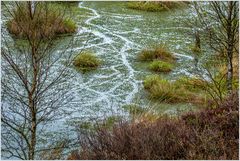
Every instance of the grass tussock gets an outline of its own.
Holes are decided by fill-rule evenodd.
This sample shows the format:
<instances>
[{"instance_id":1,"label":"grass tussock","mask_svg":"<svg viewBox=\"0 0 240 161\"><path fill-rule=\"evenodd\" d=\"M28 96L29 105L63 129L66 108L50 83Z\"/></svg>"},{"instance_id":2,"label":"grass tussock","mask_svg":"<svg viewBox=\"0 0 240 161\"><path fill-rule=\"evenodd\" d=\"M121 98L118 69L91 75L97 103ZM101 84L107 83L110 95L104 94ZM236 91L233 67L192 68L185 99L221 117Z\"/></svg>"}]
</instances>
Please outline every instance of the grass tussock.
<instances>
[{"instance_id":1,"label":"grass tussock","mask_svg":"<svg viewBox=\"0 0 240 161\"><path fill-rule=\"evenodd\" d=\"M138 56L138 60L141 61L148 61L159 60L169 62L174 62L176 59L170 51L163 45L159 45L159 46L153 49L154 50L144 49L143 52L142 50Z\"/></svg>"},{"instance_id":2,"label":"grass tussock","mask_svg":"<svg viewBox=\"0 0 240 161\"><path fill-rule=\"evenodd\" d=\"M158 72L162 72L167 73L171 71L172 71L173 67L173 65L167 62L160 61L158 60L154 60L154 61L150 63L149 68L151 71Z\"/></svg>"},{"instance_id":3,"label":"grass tussock","mask_svg":"<svg viewBox=\"0 0 240 161\"><path fill-rule=\"evenodd\" d=\"M178 88L183 88L193 92L198 92L206 87L206 83L208 83L203 80L198 78L190 78L185 76L181 76L183 77L178 78L174 83L177 89Z\"/></svg>"},{"instance_id":4,"label":"grass tussock","mask_svg":"<svg viewBox=\"0 0 240 161\"><path fill-rule=\"evenodd\" d=\"M87 52L83 52L85 53L80 53L74 60L73 65L79 69L83 71L86 71L95 69L100 66L101 62L99 58L95 55L93 53Z\"/></svg>"},{"instance_id":5,"label":"grass tussock","mask_svg":"<svg viewBox=\"0 0 240 161\"><path fill-rule=\"evenodd\" d=\"M167 73L171 71L172 71L173 67L174 67L173 64L176 60L176 59L170 51L163 45L159 45L159 46L153 49L154 50L145 49L140 52L137 58L140 61L144 62L148 62L150 63L148 68L152 71L157 72L162 72Z\"/></svg>"},{"instance_id":6,"label":"grass tussock","mask_svg":"<svg viewBox=\"0 0 240 161\"><path fill-rule=\"evenodd\" d=\"M153 99L163 102L170 103L189 102L194 103L198 103L202 101L202 98L197 96L196 92L194 91L199 91L202 89L198 86L200 86L204 85L204 83L197 79L191 79L183 78L176 81L175 82L164 79L157 75L150 75L143 81L143 85L145 89L146 89L148 93L150 98ZM190 82L192 84L187 84Z\"/></svg>"},{"instance_id":7,"label":"grass tussock","mask_svg":"<svg viewBox=\"0 0 240 161\"><path fill-rule=\"evenodd\" d=\"M137 105L131 104L129 105L124 105L122 108L130 114L133 115L140 115L144 113L145 111L145 109Z\"/></svg>"},{"instance_id":8,"label":"grass tussock","mask_svg":"<svg viewBox=\"0 0 240 161\"><path fill-rule=\"evenodd\" d=\"M35 6L34 13L32 13L31 8L30 10L27 2L19 2L19 6L13 9L13 14L12 19L10 19L7 23L7 27L8 31L16 37L19 38L37 39L44 38L51 38L57 36L55 35L64 34L71 34L76 32L77 30L77 26L75 22L71 19L66 17L66 14L64 13L64 9L55 4L50 3L46 4L45 2L36 2Z\"/></svg>"},{"instance_id":9,"label":"grass tussock","mask_svg":"<svg viewBox=\"0 0 240 161\"><path fill-rule=\"evenodd\" d=\"M239 118L238 111L239 109L238 94L237 92L230 95L219 108L211 108L211 106L198 112L189 112L177 118L162 117L153 122L144 121L136 123L121 121L110 130L99 127L95 133L89 133L81 137L80 144L80 151L76 151L69 155L68 159L77 160L87 159L88 160L126 160L175 160L179 159L188 160L223 160L238 159L239 151Z\"/></svg>"},{"instance_id":10,"label":"grass tussock","mask_svg":"<svg viewBox=\"0 0 240 161\"><path fill-rule=\"evenodd\" d=\"M167 11L171 9L181 7L179 6L183 6L187 3L182 2L178 2L164 1L141 1L139 2L128 2L127 4L127 8L138 10L154 12Z\"/></svg>"}]
</instances>

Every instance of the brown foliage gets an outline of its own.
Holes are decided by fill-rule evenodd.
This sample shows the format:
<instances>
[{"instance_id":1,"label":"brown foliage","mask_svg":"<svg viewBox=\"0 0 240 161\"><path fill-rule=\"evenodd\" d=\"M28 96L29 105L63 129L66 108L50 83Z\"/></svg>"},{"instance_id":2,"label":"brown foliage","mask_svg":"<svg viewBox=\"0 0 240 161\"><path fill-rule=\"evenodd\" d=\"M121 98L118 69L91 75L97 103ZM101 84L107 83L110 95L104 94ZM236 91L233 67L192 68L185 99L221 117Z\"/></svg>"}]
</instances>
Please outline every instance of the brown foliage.
<instances>
[{"instance_id":1,"label":"brown foliage","mask_svg":"<svg viewBox=\"0 0 240 161\"><path fill-rule=\"evenodd\" d=\"M51 38L56 35L59 34L73 33L76 32L77 28L76 24L70 19L65 18L65 13L61 10L64 10L53 5L46 4L42 2L37 2L35 8L34 13L31 13L31 8L28 7L29 4L25 2L21 2L14 8L12 16L12 19L9 20L7 24L7 28L10 33L19 38L25 38L29 37L31 39L47 38Z\"/></svg>"},{"instance_id":2,"label":"brown foliage","mask_svg":"<svg viewBox=\"0 0 240 161\"><path fill-rule=\"evenodd\" d=\"M71 155L70 159L141 159L217 159L238 159L238 138L239 134L238 127L238 94L234 92L224 103L220 108L213 109L209 108L196 113L190 112L176 119L172 119L165 117L163 117L154 122L147 122L133 123L121 122L110 131L100 127L95 133L88 134L84 137L80 139L81 150L79 154Z\"/></svg>"}]
</instances>

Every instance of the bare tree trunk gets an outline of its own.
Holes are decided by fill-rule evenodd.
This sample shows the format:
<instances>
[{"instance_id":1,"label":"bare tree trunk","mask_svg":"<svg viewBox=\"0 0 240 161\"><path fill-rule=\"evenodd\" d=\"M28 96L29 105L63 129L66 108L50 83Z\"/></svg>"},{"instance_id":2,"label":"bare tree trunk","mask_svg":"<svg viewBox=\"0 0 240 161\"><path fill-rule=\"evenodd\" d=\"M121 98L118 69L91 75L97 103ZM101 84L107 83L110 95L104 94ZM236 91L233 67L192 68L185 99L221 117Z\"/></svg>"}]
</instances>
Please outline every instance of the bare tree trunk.
<instances>
[{"instance_id":1,"label":"bare tree trunk","mask_svg":"<svg viewBox=\"0 0 240 161\"><path fill-rule=\"evenodd\" d=\"M227 2L229 3L229 7L227 21L227 89L230 94L232 91L232 87L233 71L233 66L232 61L234 45L234 37L232 29L232 23L233 19L232 18L233 6L233 2L229 1L231 2Z\"/></svg>"},{"instance_id":2,"label":"bare tree trunk","mask_svg":"<svg viewBox=\"0 0 240 161\"><path fill-rule=\"evenodd\" d=\"M195 33L195 48L201 49L201 45L199 32L197 30Z\"/></svg>"},{"instance_id":3,"label":"bare tree trunk","mask_svg":"<svg viewBox=\"0 0 240 161\"><path fill-rule=\"evenodd\" d=\"M33 101L30 101L30 108L32 109L31 120L31 143L29 151L29 158L30 160L34 160L35 156L35 152L36 140L36 130L37 128L36 123L37 119L36 118L36 114L34 105Z\"/></svg>"},{"instance_id":4,"label":"bare tree trunk","mask_svg":"<svg viewBox=\"0 0 240 161\"><path fill-rule=\"evenodd\" d=\"M232 91L232 87L233 73L232 57L232 52L230 51L228 51L227 66L227 89L230 94Z\"/></svg>"},{"instance_id":5,"label":"bare tree trunk","mask_svg":"<svg viewBox=\"0 0 240 161\"><path fill-rule=\"evenodd\" d=\"M214 1L209 3L211 8L203 8L204 5L200 6L195 3L195 9L197 13L199 22L201 27L205 32L204 38L209 41L209 44L212 49L218 53L227 52L225 53L226 67L227 65L225 80L226 78L226 85L225 87L229 95L233 89L233 56L236 50L237 55L239 50L235 48L238 46L239 38L238 39L239 31L239 17L238 19L239 11L238 2L234 1L222 2ZM197 35L195 32L195 48L197 45ZM213 11L207 11L211 9ZM214 24L211 22L217 22Z\"/></svg>"},{"instance_id":6,"label":"bare tree trunk","mask_svg":"<svg viewBox=\"0 0 240 161\"><path fill-rule=\"evenodd\" d=\"M65 17L66 8L58 7L56 11L50 12L50 6L45 2L13 2L13 9L4 4L11 18L22 31L22 33L26 39L26 44L20 45L8 40L6 36L2 33L2 38L1 43L4 44L1 48L1 53L3 57L2 63L3 79L1 79L3 90L2 101L4 97L4 102L1 107L1 114L2 126L5 130L2 136L2 145L5 145L2 149L5 153L4 155L9 158L14 157L14 158L30 160L41 158L41 152L48 152L49 150L41 142L38 138L50 140L54 139L46 137L44 131L47 124L57 120L65 115L68 111L64 108L73 97L69 89L70 85L66 82L74 76L70 71L70 67L74 56L73 51L66 51L72 47L73 39L69 40L69 44L58 53L54 52L58 47L57 42L54 41L54 37L44 37L44 33L48 32L54 28L48 25L48 17L52 12L58 16L50 22L57 28L62 22ZM22 13L22 19L15 18L16 13ZM61 65L60 61L64 61L66 65ZM52 159L57 156L51 156Z\"/></svg>"},{"instance_id":7,"label":"bare tree trunk","mask_svg":"<svg viewBox=\"0 0 240 161\"><path fill-rule=\"evenodd\" d=\"M33 11L34 13L33 8L33 4L31 3L34 3L30 1L26 4L28 4L28 9L30 18L33 19Z\"/></svg>"}]
</instances>

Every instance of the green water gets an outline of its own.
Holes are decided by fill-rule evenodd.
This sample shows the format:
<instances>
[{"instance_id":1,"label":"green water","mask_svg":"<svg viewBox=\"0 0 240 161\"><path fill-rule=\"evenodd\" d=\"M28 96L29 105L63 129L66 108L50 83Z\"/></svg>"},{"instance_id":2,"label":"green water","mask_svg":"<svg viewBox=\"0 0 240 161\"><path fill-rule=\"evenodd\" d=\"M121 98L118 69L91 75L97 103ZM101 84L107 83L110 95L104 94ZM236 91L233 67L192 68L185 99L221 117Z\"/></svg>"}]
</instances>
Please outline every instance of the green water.
<instances>
[{"instance_id":1,"label":"green water","mask_svg":"<svg viewBox=\"0 0 240 161\"><path fill-rule=\"evenodd\" d=\"M161 43L166 44L171 52L175 54L178 59L176 66L171 73L162 75L162 76L172 80L178 79L177 77L185 74L189 75L186 69L189 64L193 63L193 58L189 48L193 44L191 36L185 34L189 29L183 23L185 19L191 15L189 8L178 9L166 12L148 12L132 10L126 8L126 2L82 2L77 5L73 5L69 11L78 25L78 31L74 38L74 44L69 50L69 54L73 54L70 50L77 54L83 50L89 50L93 52L102 59L103 63L97 70L85 73L83 74L72 67L71 72L75 74L74 78L68 80L67 84L71 85L70 89L74 98L67 106L70 114L52 125L49 125L49 133L46 137L52 136L52 132L57 132L61 138L66 135L71 138L75 133L74 129L69 127L69 124L78 122L87 118L103 118L115 115L125 116L128 117L128 113L121 107L125 105L134 104L144 107L149 107L154 106L159 113L175 114L179 112L191 110L195 108L193 105L184 103L180 104L163 104L159 102L150 100L146 92L143 88L142 82L145 77L150 74L154 74L147 69L146 64L138 62L136 59L137 55L141 50ZM63 48L69 37L65 37L58 46ZM49 143L55 141L45 141Z\"/></svg>"},{"instance_id":2,"label":"green water","mask_svg":"<svg viewBox=\"0 0 240 161\"><path fill-rule=\"evenodd\" d=\"M189 7L162 12L149 12L133 10L126 7L126 2L81 2L78 4L76 3L70 6L69 11L70 16L75 20L78 26L78 31L74 36L74 41L73 45L69 50L68 54L77 54L83 50L88 50L94 52L102 61L102 65L96 70L85 73L80 72L74 68L70 69L71 73L75 74L74 78L68 80L67 84L71 85L71 91L74 99L68 103L67 107L70 114L62 119L59 127L66 123L66 129L71 121L81 120L87 118L104 118L113 115L129 116L127 112L123 110L122 106L131 104L135 104L142 107L149 107L154 106L159 113L176 113L176 111L184 111L195 108L192 104L173 104L169 105L156 101L150 100L146 92L143 88L142 81L147 75L156 74L149 71L146 63L142 63L137 61L136 57L142 49L147 48L160 44L165 44L169 49L178 58L176 66L173 71L168 74L162 74L162 76L168 79L173 80L177 79L177 77L185 74L190 75L187 71L189 64L193 63L193 59L192 54L189 48L193 44L191 36L186 34L190 29L186 27L185 22L187 18L191 17L191 12ZM66 44L71 37L61 38L58 44L58 51L55 52L56 55ZM12 41L5 28L2 28L7 38ZM7 18L3 17L3 22L6 22ZM20 44L25 42L18 41Z\"/></svg>"},{"instance_id":3,"label":"green water","mask_svg":"<svg viewBox=\"0 0 240 161\"><path fill-rule=\"evenodd\" d=\"M74 49L76 53L82 50L84 44L86 50L91 50L103 60L103 65L95 71L83 74L78 73L74 81L76 93L75 101L79 102L75 107L77 112L80 108L82 113L76 112L71 116L75 118L83 116L88 116L95 117L108 116L114 114L125 115L122 106L128 104L137 104L141 106L149 106L153 105L158 107L158 111L165 113L176 110L187 110L194 107L188 104L165 105L155 101L150 101L147 97L147 95L143 89L142 82L146 75L155 74L147 70L146 65L137 61L136 57L141 49L153 46L162 43L167 45L170 51L177 54L176 56L178 59L176 67L171 73L163 76L172 79L176 79L179 75L186 74L186 65L193 62L189 48L192 44L192 38L184 33L190 29L186 27L183 22L189 15L189 8L178 9L167 12L148 12L132 10L126 8L126 2L83 2L73 9L76 14L75 19L78 22L79 30Z\"/></svg>"}]
</instances>

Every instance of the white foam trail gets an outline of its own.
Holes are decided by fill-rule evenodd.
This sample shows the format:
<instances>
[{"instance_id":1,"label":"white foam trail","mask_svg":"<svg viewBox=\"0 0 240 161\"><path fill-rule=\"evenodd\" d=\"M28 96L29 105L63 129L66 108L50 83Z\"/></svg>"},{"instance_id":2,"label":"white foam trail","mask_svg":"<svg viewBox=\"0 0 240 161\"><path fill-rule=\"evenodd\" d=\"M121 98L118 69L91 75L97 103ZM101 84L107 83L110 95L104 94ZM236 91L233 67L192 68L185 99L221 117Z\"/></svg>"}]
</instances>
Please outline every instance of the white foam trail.
<instances>
[{"instance_id":1,"label":"white foam trail","mask_svg":"<svg viewBox=\"0 0 240 161\"><path fill-rule=\"evenodd\" d=\"M128 38L131 33L139 34L142 36L147 34L141 32L140 28L133 28L126 31L120 31L115 28L110 28L105 24L100 25L94 22L98 22L106 15L114 20L121 20L127 18L127 19L142 20L142 16L136 15L118 14L106 12L98 12L95 9L84 6L84 2L81 3L79 3L79 7L83 8L91 12L91 16L85 21L87 27L83 27L79 30L78 34L79 36L90 33L95 36L88 42L87 46L81 47L77 47L71 50L78 50L82 49L91 48L97 49L97 55L105 56L108 57L107 62L111 64L109 67L102 67L101 70L109 70L112 72L109 74L104 74L99 73L92 76L86 82L80 84L78 90L85 90L90 93L89 97L93 97L88 99L85 94L81 98L85 101L82 101L81 107L91 107L97 104L110 108L111 104L111 99L115 99L114 100L113 104L119 103L118 106L122 104L131 104L141 84L139 80L136 80L135 75L140 71L135 71L132 66L129 60L128 50L141 50L143 46L133 41ZM189 60L195 59L192 56L176 53L172 53L177 57ZM189 75L188 71L180 70L179 72ZM166 34L162 34L161 37L167 37L172 35ZM107 87L103 91L102 87L107 84ZM78 96L81 97L81 92ZM159 37L156 38L159 40ZM85 114L88 112L84 112ZM115 55L108 55L113 54Z\"/></svg>"},{"instance_id":2,"label":"white foam trail","mask_svg":"<svg viewBox=\"0 0 240 161\"><path fill-rule=\"evenodd\" d=\"M116 37L120 39L124 43L120 50L120 51L113 45L111 45L115 52L116 52L120 53L122 64L126 67L128 71L127 75L128 75L127 79L123 80L122 83L118 83L117 85L112 88L107 92L108 94L114 92L114 90L121 86L124 83L129 83L133 88L133 89L128 95L126 98L125 102L127 103L131 103L132 99L133 101L134 96L138 91L138 84L136 80L134 78L134 70L131 66L131 65L128 61L127 57L127 53L126 51L134 47L141 48L141 46L131 41L125 37L118 34L126 34L131 32L136 33L140 31L139 29L135 28L131 31L127 31L122 33L114 32L108 29L98 25L91 23L91 21L102 17L101 16L96 10L83 6L81 2L79 5L79 7L89 10L93 13L93 14L94 15L84 22L98 30L91 31L94 35L104 39L104 43L106 43L110 44L114 42L111 38L107 36L103 33L104 31L109 35L115 36ZM119 15L114 14L115 18L125 18L136 18L136 16L128 15L117 14ZM87 31L86 28L85 31ZM98 94L100 94L102 96L99 92Z\"/></svg>"},{"instance_id":3,"label":"white foam trail","mask_svg":"<svg viewBox=\"0 0 240 161\"><path fill-rule=\"evenodd\" d=\"M172 54L178 57L181 57L192 60L195 58L189 55L182 54L176 53L174 53Z\"/></svg>"},{"instance_id":4,"label":"white foam trail","mask_svg":"<svg viewBox=\"0 0 240 161\"><path fill-rule=\"evenodd\" d=\"M101 28L101 29L103 28L98 25L95 25L91 23L91 21L97 19L101 17L97 12L96 10L86 7L82 6L82 3L79 3L79 7L84 8L90 10L93 14L94 16L91 17L85 21L86 24L92 26L96 27L97 28ZM96 30L92 30L94 31L85 28L85 31L90 32L96 36L104 39L104 43L109 43L109 44L113 42L113 40L111 38Z\"/></svg>"},{"instance_id":5,"label":"white foam trail","mask_svg":"<svg viewBox=\"0 0 240 161\"><path fill-rule=\"evenodd\" d=\"M101 12L109 16L110 17L121 19L130 19L139 20L143 20L142 15L135 15L121 14L114 13L108 12L103 12L105 11Z\"/></svg>"}]
</instances>

